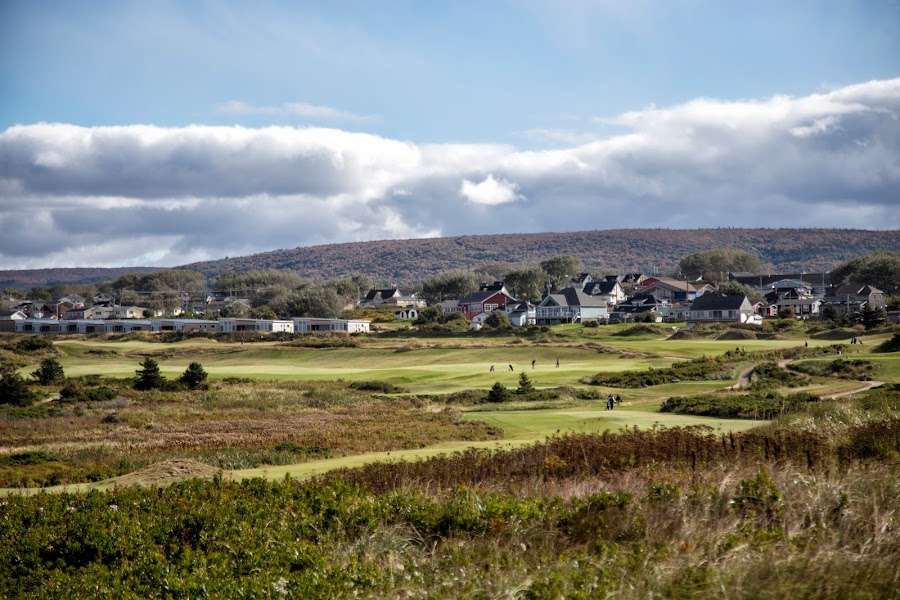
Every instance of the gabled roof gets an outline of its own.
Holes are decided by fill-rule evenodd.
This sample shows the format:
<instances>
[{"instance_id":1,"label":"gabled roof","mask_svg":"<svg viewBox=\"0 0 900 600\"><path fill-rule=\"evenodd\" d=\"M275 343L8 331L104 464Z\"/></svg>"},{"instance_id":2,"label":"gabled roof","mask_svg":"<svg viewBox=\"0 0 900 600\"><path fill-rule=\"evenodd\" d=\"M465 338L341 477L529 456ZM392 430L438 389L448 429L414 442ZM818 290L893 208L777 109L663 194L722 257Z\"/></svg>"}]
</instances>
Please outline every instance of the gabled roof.
<instances>
[{"instance_id":1,"label":"gabled roof","mask_svg":"<svg viewBox=\"0 0 900 600\"><path fill-rule=\"evenodd\" d=\"M836 297L849 295L852 296L868 296L872 293L883 293L882 291L867 284L847 284L834 289L826 295L829 297Z\"/></svg>"},{"instance_id":2,"label":"gabled roof","mask_svg":"<svg viewBox=\"0 0 900 600\"><path fill-rule=\"evenodd\" d=\"M589 295L575 288L564 288L558 293L550 295L542 301L541 306L547 306L547 299L552 299L552 301L560 306L574 306L597 307L606 308L606 302L604 299Z\"/></svg>"},{"instance_id":3,"label":"gabled roof","mask_svg":"<svg viewBox=\"0 0 900 600\"><path fill-rule=\"evenodd\" d=\"M669 278L656 277L654 282L641 287L641 289L646 290L658 286L664 287L680 291L689 292L694 292L699 291L699 288L688 282Z\"/></svg>"},{"instance_id":4,"label":"gabled roof","mask_svg":"<svg viewBox=\"0 0 900 600\"><path fill-rule=\"evenodd\" d=\"M591 295L607 295L613 293L616 287L620 283L615 279L610 280L593 281L586 284L583 289L584 293Z\"/></svg>"},{"instance_id":5,"label":"gabled roof","mask_svg":"<svg viewBox=\"0 0 900 600\"><path fill-rule=\"evenodd\" d=\"M28 318L24 313L18 310L2 310L0 313L0 319L5 320L20 320Z\"/></svg>"},{"instance_id":6,"label":"gabled roof","mask_svg":"<svg viewBox=\"0 0 900 600\"><path fill-rule=\"evenodd\" d=\"M498 293L501 293L514 301L516 300L508 291L505 287L504 282L495 282L491 283L481 283L479 291L470 293L459 299L459 305L483 302Z\"/></svg>"},{"instance_id":7,"label":"gabled roof","mask_svg":"<svg viewBox=\"0 0 900 600\"><path fill-rule=\"evenodd\" d=\"M379 289L375 288L368 291L363 301L371 301L377 298L381 299L385 299L400 295L398 288L383 288Z\"/></svg>"},{"instance_id":8,"label":"gabled roof","mask_svg":"<svg viewBox=\"0 0 900 600\"><path fill-rule=\"evenodd\" d=\"M738 310L743 306L746 301L749 304L746 294L742 294L724 295L712 293L708 293L700 296L695 299L691 306L691 311L706 310Z\"/></svg>"}]
</instances>

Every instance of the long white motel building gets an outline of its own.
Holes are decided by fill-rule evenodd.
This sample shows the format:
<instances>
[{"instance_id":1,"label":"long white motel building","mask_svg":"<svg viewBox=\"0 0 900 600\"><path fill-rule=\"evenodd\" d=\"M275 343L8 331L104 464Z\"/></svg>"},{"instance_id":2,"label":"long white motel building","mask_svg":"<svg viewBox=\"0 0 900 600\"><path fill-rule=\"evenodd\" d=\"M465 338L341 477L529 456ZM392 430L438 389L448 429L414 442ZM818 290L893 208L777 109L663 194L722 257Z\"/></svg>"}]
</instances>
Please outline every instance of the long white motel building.
<instances>
[{"instance_id":1,"label":"long white motel building","mask_svg":"<svg viewBox=\"0 0 900 600\"><path fill-rule=\"evenodd\" d=\"M15 320L15 332L20 333L48 333L93 334L139 332L163 332L167 331L217 333L249 332L270 333L303 333L326 332L365 333L370 331L370 320L325 319L315 318L296 318L290 320L221 318L217 320L189 319L152 319L148 320L128 319L88 320L25 319Z\"/></svg>"}]
</instances>

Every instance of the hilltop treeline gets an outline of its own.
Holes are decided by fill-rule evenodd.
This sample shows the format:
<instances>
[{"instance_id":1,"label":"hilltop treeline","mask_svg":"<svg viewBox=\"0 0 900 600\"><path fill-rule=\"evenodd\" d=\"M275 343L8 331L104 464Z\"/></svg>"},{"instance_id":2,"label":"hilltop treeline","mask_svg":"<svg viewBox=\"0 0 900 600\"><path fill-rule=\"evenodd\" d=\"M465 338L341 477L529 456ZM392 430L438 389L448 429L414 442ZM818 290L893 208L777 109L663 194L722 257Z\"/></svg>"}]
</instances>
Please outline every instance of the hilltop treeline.
<instances>
[{"instance_id":1,"label":"hilltop treeline","mask_svg":"<svg viewBox=\"0 0 900 600\"><path fill-rule=\"evenodd\" d=\"M292 269L306 277L330 278L349 273L364 273L378 282L404 283L421 280L428 276L451 270L469 270L486 263L511 263L519 265L536 265L551 256L569 255L581 260L586 270L607 272L652 271L673 271L683 257L707 250L720 248L746 251L756 255L775 272L789 272L830 270L840 263L864 254L900 247L900 231L873 231L818 229L709 229L703 230L632 229L557 233L485 235L426 239L394 240L337 244L282 250L183 266L214 278L225 272L264 269Z\"/></svg>"}]
</instances>

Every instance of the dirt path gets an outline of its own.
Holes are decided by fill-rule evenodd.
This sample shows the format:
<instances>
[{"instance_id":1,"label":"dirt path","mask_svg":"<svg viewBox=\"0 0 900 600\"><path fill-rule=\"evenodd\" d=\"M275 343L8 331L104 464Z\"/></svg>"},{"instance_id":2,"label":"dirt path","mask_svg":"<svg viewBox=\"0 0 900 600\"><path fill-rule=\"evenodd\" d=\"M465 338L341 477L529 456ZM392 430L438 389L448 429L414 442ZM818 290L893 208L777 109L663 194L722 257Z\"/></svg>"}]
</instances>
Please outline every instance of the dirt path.
<instances>
[{"instance_id":1,"label":"dirt path","mask_svg":"<svg viewBox=\"0 0 900 600\"><path fill-rule=\"evenodd\" d=\"M750 377L756 365L745 368L745 369L741 371L737 379L736 383L731 386L726 387L725 389L732 390L740 389L746 387L750 385Z\"/></svg>"},{"instance_id":2,"label":"dirt path","mask_svg":"<svg viewBox=\"0 0 900 600\"><path fill-rule=\"evenodd\" d=\"M873 380L863 383L859 388L848 391L820 396L824 399L833 399L853 395L873 388L883 384L885 382Z\"/></svg>"}]
</instances>

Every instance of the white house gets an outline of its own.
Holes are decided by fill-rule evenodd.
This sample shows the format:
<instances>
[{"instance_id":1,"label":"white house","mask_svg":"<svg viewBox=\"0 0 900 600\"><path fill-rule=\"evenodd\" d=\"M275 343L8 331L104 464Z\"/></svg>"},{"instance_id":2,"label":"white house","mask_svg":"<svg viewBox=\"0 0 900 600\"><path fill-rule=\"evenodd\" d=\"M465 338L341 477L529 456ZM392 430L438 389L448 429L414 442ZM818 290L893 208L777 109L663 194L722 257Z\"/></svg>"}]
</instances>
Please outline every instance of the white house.
<instances>
[{"instance_id":1,"label":"white house","mask_svg":"<svg viewBox=\"0 0 900 600\"><path fill-rule=\"evenodd\" d=\"M536 306L526 301L521 302L508 304L505 309L511 323L515 326L519 327L536 324Z\"/></svg>"}]
</instances>

